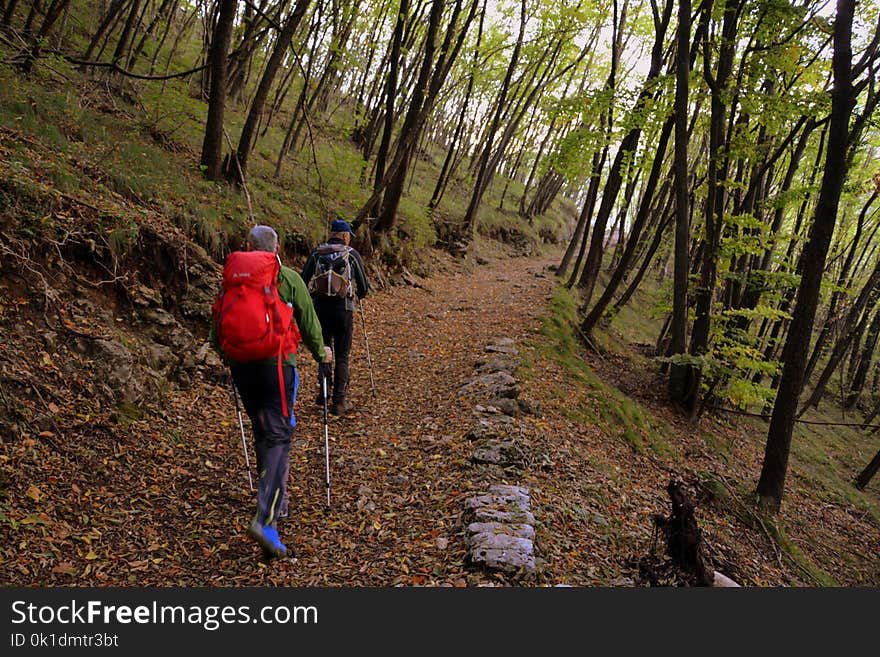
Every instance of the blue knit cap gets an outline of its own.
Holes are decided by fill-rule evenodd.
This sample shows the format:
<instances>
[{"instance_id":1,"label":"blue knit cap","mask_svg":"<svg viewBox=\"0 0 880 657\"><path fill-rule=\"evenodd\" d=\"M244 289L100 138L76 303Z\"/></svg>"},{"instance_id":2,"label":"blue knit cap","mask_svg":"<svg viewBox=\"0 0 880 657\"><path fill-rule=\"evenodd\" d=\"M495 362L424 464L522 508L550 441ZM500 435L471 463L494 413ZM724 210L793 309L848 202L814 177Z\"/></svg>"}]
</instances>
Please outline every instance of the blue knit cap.
<instances>
[{"instance_id":1,"label":"blue knit cap","mask_svg":"<svg viewBox=\"0 0 880 657\"><path fill-rule=\"evenodd\" d=\"M353 234L355 233L349 223L341 219L337 219L332 222L331 227L331 232L338 233L347 232Z\"/></svg>"}]
</instances>

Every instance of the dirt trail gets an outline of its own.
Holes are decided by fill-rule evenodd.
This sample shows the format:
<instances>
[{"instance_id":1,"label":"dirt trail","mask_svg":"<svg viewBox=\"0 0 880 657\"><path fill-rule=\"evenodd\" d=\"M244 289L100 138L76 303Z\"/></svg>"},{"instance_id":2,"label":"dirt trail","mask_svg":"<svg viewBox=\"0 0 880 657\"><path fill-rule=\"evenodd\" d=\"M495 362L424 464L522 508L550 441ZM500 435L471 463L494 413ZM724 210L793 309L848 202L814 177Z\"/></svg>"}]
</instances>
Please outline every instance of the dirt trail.
<instances>
[{"instance_id":1,"label":"dirt trail","mask_svg":"<svg viewBox=\"0 0 880 657\"><path fill-rule=\"evenodd\" d=\"M556 258L552 258L503 259L472 271L440 274L425 282L425 287L397 287L370 297L365 305L365 324L357 317L352 357L351 397L357 408L351 415L330 420L331 486L331 513L325 514L322 411L313 404L316 389L314 365L307 355L301 366L301 386L296 408L298 422L291 456L290 517L280 528L281 536L297 554L296 562L274 562L267 568L242 530L252 506L241 490L247 481L240 467L243 457L231 426L210 438L222 448L230 467L240 466L220 490L240 503L225 523L218 515L208 527L228 548L215 556L237 562L239 573L203 573L204 583L323 585L466 584L464 548L456 527L464 494L472 490L482 473L467 462L471 450L463 437L473 420L473 410L455 396L492 338L509 337L521 342L536 333L554 284L546 269ZM375 398L372 394L366 346L372 363Z\"/></svg>"},{"instance_id":2,"label":"dirt trail","mask_svg":"<svg viewBox=\"0 0 880 657\"><path fill-rule=\"evenodd\" d=\"M66 426L6 443L0 459L0 480L8 490L9 505L0 508L0 572L10 584L120 586L310 586L473 585L501 580L468 569L459 521L465 496L493 483L521 483L522 472L501 472L470 464L472 449L465 436L475 419L474 402L466 403L456 396L492 340L512 337L523 350L539 329L556 281L546 268L559 258L511 258L502 255L471 272L448 259L434 263L440 272L420 285L393 286L368 298L364 314L376 393L372 394L362 318L356 317L350 394L356 411L330 421L331 512L326 513L323 414L315 404L316 367L308 353L301 356L297 425L291 452L289 517L278 526L282 538L297 557L269 562L244 532L254 510L254 493L249 491L239 427L228 378L223 369L209 370L185 389L168 385L158 401L113 408L82 396L86 380L69 381L80 394L73 409L56 396ZM61 369L63 358L43 358L53 383L67 381ZM252 471L255 463L248 419L244 420Z\"/></svg>"},{"instance_id":3,"label":"dirt trail","mask_svg":"<svg viewBox=\"0 0 880 657\"><path fill-rule=\"evenodd\" d=\"M665 488L671 476L714 472L731 486L748 490L757 472L761 441L736 427L706 419L699 428L688 424L666 407L662 380L651 364L613 353L558 357L550 337L539 334L556 284L547 267L558 262L558 254L532 258L501 257L469 273L449 261L421 287L399 285L369 297L364 314L376 394L372 395L362 320L357 316L352 356L352 415L330 419L331 512L325 513L322 412L315 404L316 366L304 353L290 474L290 515L278 529L297 558L267 562L245 532L255 505L245 471L240 432L228 384L221 369L183 390L169 386L163 400L136 408L105 408L81 392L86 382L62 373L63 359L42 358L53 382L66 381L81 391L69 400L57 394L49 407L77 402L69 425L4 443L0 461L0 476L9 504L0 508L0 577L9 584L63 586L326 586L631 585L637 576L636 562L651 549L653 514L669 511ZM491 340L514 338L521 353L520 398L534 402L540 412L517 418L525 460L520 469L471 464L472 446L465 437L475 420L474 404L456 396ZM527 486L535 518L538 576L516 581L468 567L459 521L465 496L497 482ZM698 501L699 521L715 567L745 585L815 585L809 574L785 561L765 530L743 521L705 494ZM880 532L872 520L849 506L824 504L792 486L785 512L787 525L821 537L813 549L834 556L836 577L845 584L880 581L875 555L880 548ZM717 453L717 441L725 442L733 457Z\"/></svg>"},{"instance_id":4,"label":"dirt trail","mask_svg":"<svg viewBox=\"0 0 880 657\"><path fill-rule=\"evenodd\" d=\"M425 282L425 287L396 286L369 299L365 315L376 394L372 396L362 325L358 317L353 348L352 398L358 409L350 416L331 420L331 513L324 514L323 424L320 410L314 405L315 367L308 356L303 366L291 469L291 516L281 528L282 538L297 552L297 560L265 563L243 532L253 505L245 486L240 442L225 390L211 390L214 411L201 419L230 477L203 496L205 513L193 516L187 541L212 545L211 559L194 563L170 556L183 581L204 584L330 586L627 585L639 580L637 561L652 550L652 514L669 512L666 485L674 475L693 482L695 472L725 473L745 487L752 482L761 443L711 419L696 428L675 415L664 403L662 380L648 363L637 364L620 355L583 353L592 371L553 357L548 337L539 334L556 282L547 267L558 262L558 253L539 258L500 258L468 274L455 266ZM515 339L525 368L520 381L520 397L537 402L541 412L518 418L526 461L522 470L471 464L472 445L464 438L475 419L474 403L458 399L456 394L484 353L485 345L501 336ZM465 496L497 482L528 486L536 519L538 576L526 581L475 571L466 564L462 531L458 524ZM765 532L744 522L697 489L699 520L714 567L746 585L816 585L800 568L785 563ZM713 435L744 448L733 463L718 455L707 438ZM798 510L807 500L793 489L787 517L790 525L804 520ZM639 407L613 387L654 390ZM874 546L880 538L875 526L861 518L857 535ZM874 582L876 564L866 557L852 570ZM837 532L825 537L829 546L853 532ZM168 566L159 564L152 572L167 583ZM835 575L848 584L855 574L841 571ZM218 426L217 413L226 416L228 427Z\"/></svg>"}]
</instances>

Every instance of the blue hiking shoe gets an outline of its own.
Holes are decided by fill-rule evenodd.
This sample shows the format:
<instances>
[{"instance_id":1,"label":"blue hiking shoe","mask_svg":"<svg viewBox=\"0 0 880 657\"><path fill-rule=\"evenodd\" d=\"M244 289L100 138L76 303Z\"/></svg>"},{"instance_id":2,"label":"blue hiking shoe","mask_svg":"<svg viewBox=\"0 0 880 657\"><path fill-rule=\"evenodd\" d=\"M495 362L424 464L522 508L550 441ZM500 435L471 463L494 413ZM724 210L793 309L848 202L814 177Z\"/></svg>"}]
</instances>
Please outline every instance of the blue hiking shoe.
<instances>
[{"instance_id":1,"label":"blue hiking shoe","mask_svg":"<svg viewBox=\"0 0 880 657\"><path fill-rule=\"evenodd\" d=\"M247 531L248 535L261 545L266 553L272 556L279 557L283 557L287 556L287 548L280 540L277 529L270 526L263 526L255 519L249 527Z\"/></svg>"}]
</instances>

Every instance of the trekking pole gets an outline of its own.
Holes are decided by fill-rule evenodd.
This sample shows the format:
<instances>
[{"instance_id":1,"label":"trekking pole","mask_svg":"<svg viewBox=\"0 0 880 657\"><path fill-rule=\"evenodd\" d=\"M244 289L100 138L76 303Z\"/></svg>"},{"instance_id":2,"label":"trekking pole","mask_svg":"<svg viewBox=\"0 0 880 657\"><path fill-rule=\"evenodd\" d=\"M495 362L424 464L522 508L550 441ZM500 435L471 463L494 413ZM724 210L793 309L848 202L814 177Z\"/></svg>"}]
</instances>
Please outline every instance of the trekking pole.
<instances>
[{"instance_id":1,"label":"trekking pole","mask_svg":"<svg viewBox=\"0 0 880 657\"><path fill-rule=\"evenodd\" d=\"M360 314L362 318L362 323L365 342L366 352L368 363L370 378L372 396L375 398L375 388L373 376L373 371L369 348L366 326L365 316L363 308L363 303L361 300L360 309Z\"/></svg>"},{"instance_id":2,"label":"trekking pole","mask_svg":"<svg viewBox=\"0 0 880 657\"><path fill-rule=\"evenodd\" d=\"M233 380L232 387L234 401L238 417L244 454L248 477L250 492L253 492L254 490L250 468L249 459L244 430L242 416L236 387Z\"/></svg>"},{"instance_id":3,"label":"trekking pole","mask_svg":"<svg viewBox=\"0 0 880 657\"><path fill-rule=\"evenodd\" d=\"M324 438L325 445L326 491L326 511L330 512L330 480L329 457L329 431L328 408L328 390L327 388L328 374L327 370L331 367L328 363L322 363L322 374L321 381L323 404Z\"/></svg>"}]
</instances>

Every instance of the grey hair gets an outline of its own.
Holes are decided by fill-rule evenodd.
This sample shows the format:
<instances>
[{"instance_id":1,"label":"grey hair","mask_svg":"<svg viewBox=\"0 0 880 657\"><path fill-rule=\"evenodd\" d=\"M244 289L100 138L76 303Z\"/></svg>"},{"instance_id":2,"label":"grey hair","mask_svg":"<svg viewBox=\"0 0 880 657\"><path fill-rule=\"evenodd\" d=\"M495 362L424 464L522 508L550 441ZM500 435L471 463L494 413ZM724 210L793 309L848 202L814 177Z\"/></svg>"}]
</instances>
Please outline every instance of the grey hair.
<instances>
[{"instance_id":1,"label":"grey hair","mask_svg":"<svg viewBox=\"0 0 880 657\"><path fill-rule=\"evenodd\" d=\"M265 225L257 225L250 229L247 237L247 241L252 250L258 251L275 252L278 244L278 235L274 229Z\"/></svg>"}]
</instances>

